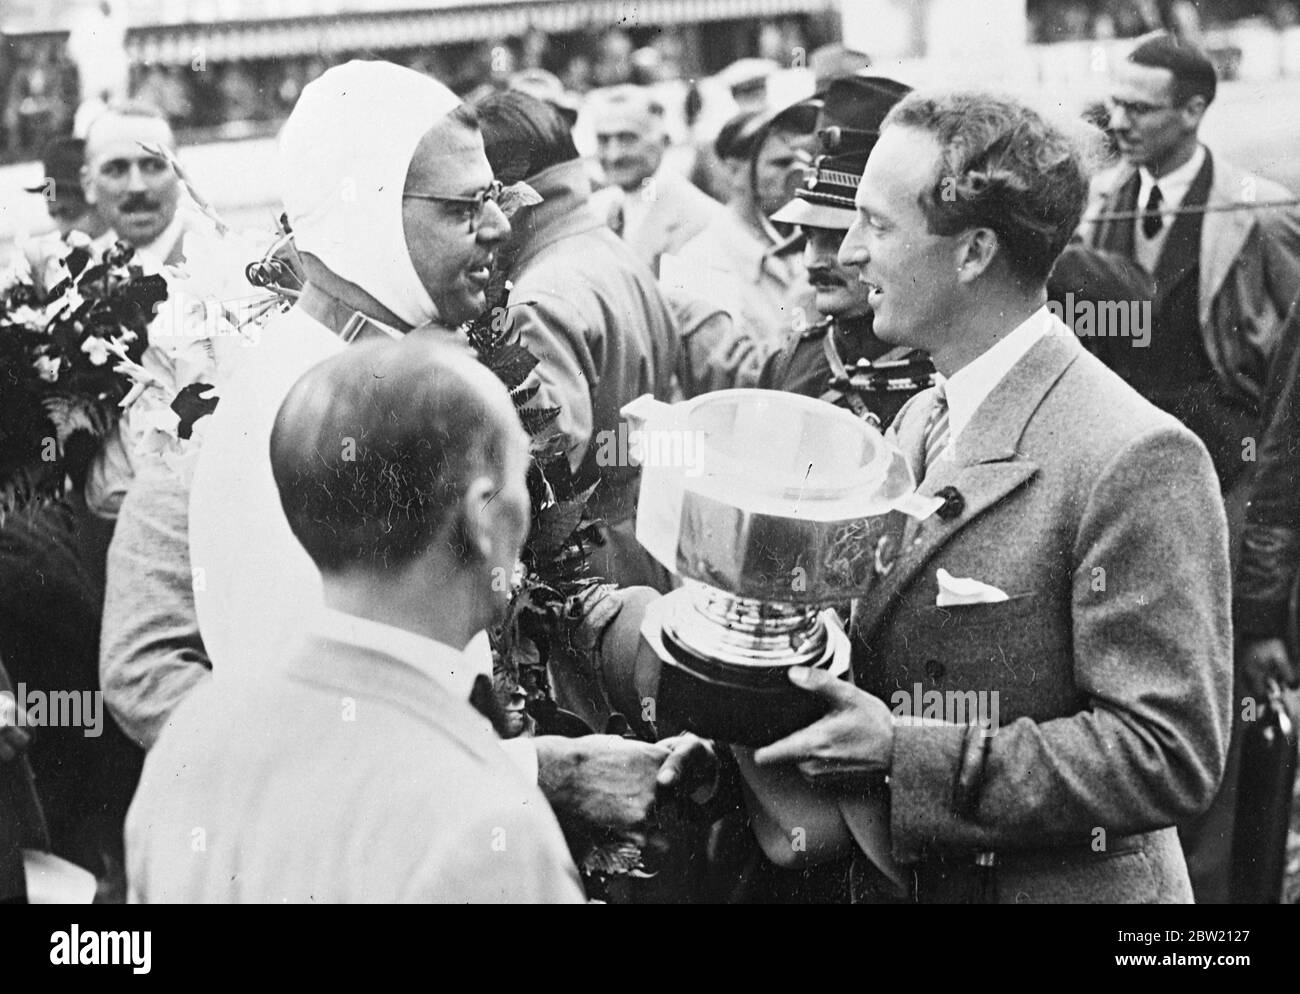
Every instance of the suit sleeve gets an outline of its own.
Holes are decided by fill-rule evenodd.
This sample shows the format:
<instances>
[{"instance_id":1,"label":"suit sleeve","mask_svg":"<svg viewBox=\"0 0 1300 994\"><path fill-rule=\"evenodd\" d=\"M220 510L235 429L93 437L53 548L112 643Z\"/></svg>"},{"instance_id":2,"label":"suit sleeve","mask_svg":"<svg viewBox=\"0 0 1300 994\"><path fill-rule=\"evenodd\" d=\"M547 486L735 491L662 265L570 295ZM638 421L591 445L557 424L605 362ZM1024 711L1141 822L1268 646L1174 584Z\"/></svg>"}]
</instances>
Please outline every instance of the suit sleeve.
<instances>
[{"instance_id":1,"label":"suit sleeve","mask_svg":"<svg viewBox=\"0 0 1300 994\"><path fill-rule=\"evenodd\" d=\"M678 359L677 377L687 399L715 390L763 386L762 377L776 351L771 346L758 341L737 326L727 311L680 292L665 291L680 329L681 343Z\"/></svg>"},{"instance_id":2,"label":"suit sleeve","mask_svg":"<svg viewBox=\"0 0 1300 994\"><path fill-rule=\"evenodd\" d=\"M899 859L914 860L925 845L958 850L1007 849L1089 841L1097 828L1124 835L1169 826L1202 811L1212 800L1222 775L1230 725L1232 664L1226 520L1208 453L1188 431L1161 428L1135 440L1104 469L1086 500L1074 544L1071 613L1075 684L1086 705L1074 715L1042 721L1020 718L990 735L976 804L963 816L953 806L954 779L962 759L964 727L897 727L891 783L893 843ZM1104 569L1104 589L1098 589L1096 567Z\"/></svg>"},{"instance_id":3,"label":"suit sleeve","mask_svg":"<svg viewBox=\"0 0 1300 994\"><path fill-rule=\"evenodd\" d=\"M108 556L100 657L100 677L105 699L119 726L146 750L153 745L179 702L210 675L211 666L199 634L188 548L188 485L166 466L147 461L123 503Z\"/></svg>"},{"instance_id":4,"label":"suit sleeve","mask_svg":"<svg viewBox=\"0 0 1300 994\"><path fill-rule=\"evenodd\" d=\"M594 415L591 397L598 377L596 360L586 336L585 323L574 306L553 294L515 289L510 306L511 327L518 333L520 342L541 360L533 373L540 388L529 407L560 407L560 413L553 425L562 437L572 468L577 471L591 442Z\"/></svg>"},{"instance_id":5,"label":"suit sleeve","mask_svg":"<svg viewBox=\"0 0 1300 994\"><path fill-rule=\"evenodd\" d=\"M585 896L562 835L539 793L536 802L541 810L535 811L527 807L501 807L472 818L454 839L440 840L436 850L419 874L414 900L423 903L452 903L569 904L585 902Z\"/></svg>"}]
</instances>

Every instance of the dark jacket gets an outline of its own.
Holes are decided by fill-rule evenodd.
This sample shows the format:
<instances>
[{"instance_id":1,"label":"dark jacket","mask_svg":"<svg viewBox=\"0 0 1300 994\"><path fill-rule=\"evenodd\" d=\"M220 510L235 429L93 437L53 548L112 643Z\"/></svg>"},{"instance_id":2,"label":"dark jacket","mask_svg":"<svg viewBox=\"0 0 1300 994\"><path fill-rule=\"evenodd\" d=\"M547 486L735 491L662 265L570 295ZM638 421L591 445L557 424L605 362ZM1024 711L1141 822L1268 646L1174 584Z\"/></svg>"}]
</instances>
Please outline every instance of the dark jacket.
<instances>
[{"instance_id":1,"label":"dark jacket","mask_svg":"<svg viewBox=\"0 0 1300 994\"><path fill-rule=\"evenodd\" d=\"M579 161L557 164L527 180L545 201L525 209L515 218L508 273L513 285L509 298L511 325L541 361L537 371L542 387L531 406L560 406L559 427L574 468L599 469L603 481L594 501L596 512L614 524L634 514L639 472L634 466L597 464L603 441L608 455L615 450L622 406L646 392L666 401L670 395L679 342L674 318L651 272L589 207L590 185Z\"/></svg>"},{"instance_id":2,"label":"dark jacket","mask_svg":"<svg viewBox=\"0 0 1300 994\"><path fill-rule=\"evenodd\" d=\"M1287 629L1287 599L1300 571L1300 304L1290 316L1273 363L1265 396L1261 433L1257 445L1257 468L1248 506L1234 590L1234 619L1237 631L1253 638L1282 637Z\"/></svg>"}]
</instances>

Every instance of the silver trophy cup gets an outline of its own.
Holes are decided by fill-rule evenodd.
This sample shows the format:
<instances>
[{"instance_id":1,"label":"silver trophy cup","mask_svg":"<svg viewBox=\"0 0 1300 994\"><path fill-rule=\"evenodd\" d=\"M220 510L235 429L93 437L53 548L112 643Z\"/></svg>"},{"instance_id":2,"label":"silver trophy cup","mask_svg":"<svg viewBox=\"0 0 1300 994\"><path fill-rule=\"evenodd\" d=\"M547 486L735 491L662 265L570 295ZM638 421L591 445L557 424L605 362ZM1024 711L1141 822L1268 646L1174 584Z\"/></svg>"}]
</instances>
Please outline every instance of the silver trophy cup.
<instances>
[{"instance_id":1,"label":"silver trophy cup","mask_svg":"<svg viewBox=\"0 0 1300 994\"><path fill-rule=\"evenodd\" d=\"M828 608L842 607L867 591L893 555L905 520L900 507L915 488L907 461L878 431L849 413L818 400L767 390L726 390L669 406L644 396L623 409L632 430L632 455L642 466L636 537L683 584L657 604L651 641L663 660L656 708L661 720L714 739L759 746L809 724L822 713L818 699L791 684L786 673L795 664L841 671L847 668L847 642Z\"/></svg>"}]
</instances>

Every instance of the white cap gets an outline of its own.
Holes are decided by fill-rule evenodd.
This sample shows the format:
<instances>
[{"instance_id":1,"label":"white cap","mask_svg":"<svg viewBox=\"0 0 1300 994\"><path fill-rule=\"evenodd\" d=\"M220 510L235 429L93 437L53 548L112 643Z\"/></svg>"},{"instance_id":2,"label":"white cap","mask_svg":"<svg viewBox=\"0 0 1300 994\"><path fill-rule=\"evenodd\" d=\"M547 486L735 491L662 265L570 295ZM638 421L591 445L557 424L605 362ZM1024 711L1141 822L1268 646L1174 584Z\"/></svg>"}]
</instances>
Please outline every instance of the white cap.
<instances>
[{"instance_id":1,"label":"white cap","mask_svg":"<svg viewBox=\"0 0 1300 994\"><path fill-rule=\"evenodd\" d=\"M407 249L402 220L402 197L407 171L420 140L462 102L449 88L425 75L384 61L354 61L330 69L304 89L280 134L280 181L283 200L299 251L311 253L333 272L368 292L400 319L413 326L437 319L437 309L418 277Z\"/></svg>"}]
</instances>

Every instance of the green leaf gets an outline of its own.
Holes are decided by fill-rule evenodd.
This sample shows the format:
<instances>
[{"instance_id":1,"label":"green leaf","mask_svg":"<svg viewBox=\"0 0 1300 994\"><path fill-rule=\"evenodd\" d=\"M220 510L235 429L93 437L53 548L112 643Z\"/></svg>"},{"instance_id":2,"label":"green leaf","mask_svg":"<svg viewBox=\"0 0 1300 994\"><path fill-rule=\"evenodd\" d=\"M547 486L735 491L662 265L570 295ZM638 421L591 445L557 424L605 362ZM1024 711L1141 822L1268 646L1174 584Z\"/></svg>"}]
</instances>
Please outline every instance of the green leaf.
<instances>
[{"instance_id":1,"label":"green leaf","mask_svg":"<svg viewBox=\"0 0 1300 994\"><path fill-rule=\"evenodd\" d=\"M511 391L517 389L538 364L540 360L523 345L513 344L504 347L486 359L488 366Z\"/></svg>"},{"instance_id":2,"label":"green leaf","mask_svg":"<svg viewBox=\"0 0 1300 994\"><path fill-rule=\"evenodd\" d=\"M525 408L518 411L523 426L530 436L536 436L545 428L549 426L558 418L561 409L557 407L544 407L542 408Z\"/></svg>"},{"instance_id":3,"label":"green leaf","mask_svg":"<svg viewBox=\"0 0 1300 994\"><path fill-rule=\"evenodd\" d=\"M581 503L569 501L553 505L541 511L537 518L537 522L528 543L529 548L537 557L545 557L553 555L563 547L580 523L584 509Z\"/></svg>"},{"instance_id":4,"label":"green leaf","mask_svg":"<svg viewBox=\"0 0 1300 994\"><path fill-rule=\"evenodd\" d=\"M522 386L510 392L510 397L516 407L521 409L531 400L536 396L540 389L540 384L534 384L530 386Z\"/></svg>"},{"instance_id":5,"label":"green leaf","mask_svg":"<svg viewBox=\"0 0 1300 994\"><path fill-rule=\"evenodd\" d=\"M179 418L177 433L178 437L183 440L191 438L194 424L199 419L212 413L217 408L219 397L202 397L205 392L215 389L212 384L202 383L192 383L183 388L172 401L170 408Z\"/></svg>"}]
</instances>

